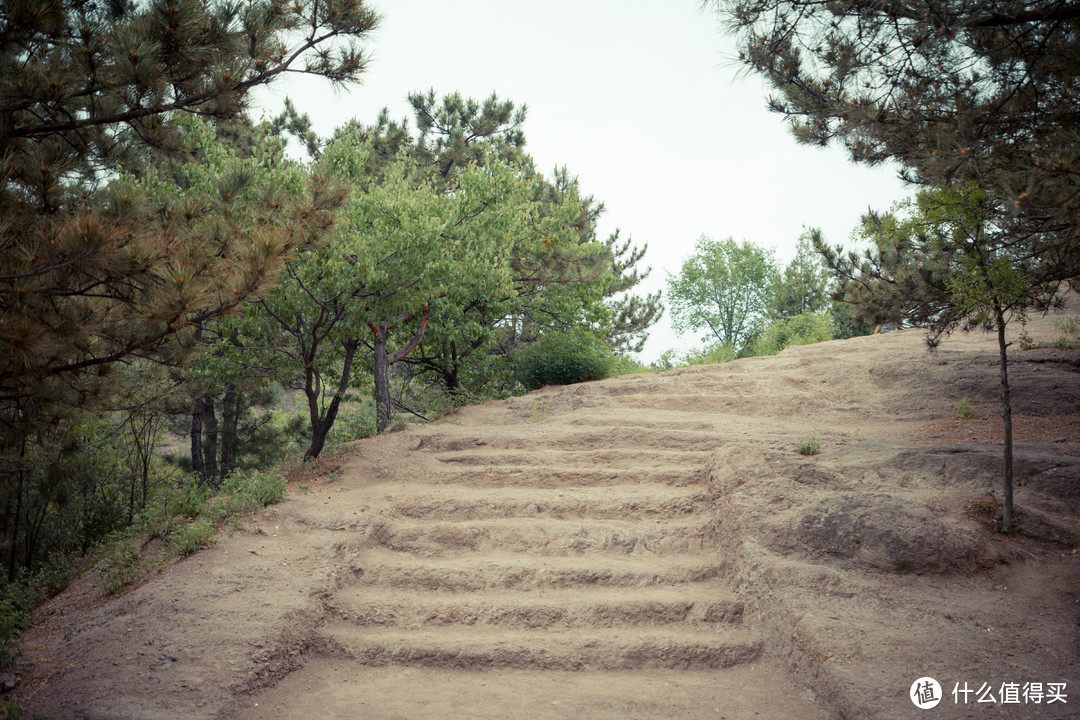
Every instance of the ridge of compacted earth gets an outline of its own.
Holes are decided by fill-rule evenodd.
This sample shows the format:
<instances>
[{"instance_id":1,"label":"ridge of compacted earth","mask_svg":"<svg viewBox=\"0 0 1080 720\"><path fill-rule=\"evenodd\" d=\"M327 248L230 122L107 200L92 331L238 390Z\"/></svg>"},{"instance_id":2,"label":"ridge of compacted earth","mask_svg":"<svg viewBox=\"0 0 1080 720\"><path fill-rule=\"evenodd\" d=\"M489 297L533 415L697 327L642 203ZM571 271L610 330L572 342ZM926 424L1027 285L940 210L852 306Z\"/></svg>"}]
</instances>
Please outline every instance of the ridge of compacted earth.
<instances>
[{"instance_id":1,"label":"ridge of compacted earth","mask_svg":"<svg viewBox=\"0 0 1080 720\"><path fill-rule=\"evenodd\" d=\"M956 334L931 355L918 329L797 348L769 357L557 387L463 409L434 422L356 443L347 455L327 462L251 523L119 598L102 598L89 574L41 608L26 638L16 696L26 711L61 718L568 718L884 719L926 717L1069 718L1080 714L1080 577L1076 550L1080 540L1080 352L1066 349L1011 350L1020 532L998 534L1001 452L996 338L982 333ZM939 681L942 702L932 710L917 709L908 691L923 676ZM1031 320L1027 333L1045 345L1057 338L1053 316ZM797 447L817 444L817 455L801 455ZM958 418L961 401L975 416Z\"/></svg>"}]
</instances>

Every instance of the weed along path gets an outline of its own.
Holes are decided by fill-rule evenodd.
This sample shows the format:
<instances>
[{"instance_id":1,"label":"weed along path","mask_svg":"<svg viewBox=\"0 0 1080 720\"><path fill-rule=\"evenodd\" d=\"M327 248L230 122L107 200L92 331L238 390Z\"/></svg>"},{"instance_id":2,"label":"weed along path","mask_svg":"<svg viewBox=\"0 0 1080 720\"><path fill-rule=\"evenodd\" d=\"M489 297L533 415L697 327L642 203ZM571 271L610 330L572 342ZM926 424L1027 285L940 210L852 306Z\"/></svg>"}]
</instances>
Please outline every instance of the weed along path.
<instances>
[{"instance_id":1,"label":"weed along path","mask_svg":"<svg viewBox=\"0 0 1080 720\"><path fill-rule=\"evenodd\" d=\"M358 443L339 467L292 488L286 501L265 511L248 530L233 533L117 600L96 598L88 579L46 605L26 641L25 674L16 692L27 709L66 718L553 718L900 719L920 716L908 693L920 676L940 681L942 702L928 717L981 717L989 704L959 690L991 687L999 717L1066 718L1080 705L1080 576L1075 550L1080 540L1080 431L1077 351L1037 350L1018 355L1013 372L1023 533L1003 537L989 529L1001 447L994 442L995 342L990 336L957 336L931 356L917 330L796 348L775 356L551 389L461 410L433 423ZM1012 689L1033 686L1063 690L1068 702L1012 703ZM1037 340L1053 331L1048 319L1027 327ZM983 414L957 420L960 399Z\"/></svg>"}]
</instances>

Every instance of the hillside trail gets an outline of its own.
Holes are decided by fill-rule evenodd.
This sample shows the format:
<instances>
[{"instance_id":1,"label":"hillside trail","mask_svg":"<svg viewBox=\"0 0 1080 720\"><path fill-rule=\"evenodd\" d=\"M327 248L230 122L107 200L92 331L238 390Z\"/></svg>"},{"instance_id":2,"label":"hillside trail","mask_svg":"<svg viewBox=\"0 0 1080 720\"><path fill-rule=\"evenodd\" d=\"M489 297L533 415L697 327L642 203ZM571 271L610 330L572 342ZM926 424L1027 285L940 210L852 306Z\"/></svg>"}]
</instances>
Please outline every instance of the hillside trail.
<instances>
[{"instance_id":1,"label":"hillside trail","mask_svg":"<svg viewBox=\"0 0 1080 720\"><path fill-rule=\"evenodd\" d=\"M1080 352L1047 348L1013 354L1021 533L1004 536L991 530L1000 461L996 343L988 334L955 335L930 355L919 329L785 350L781 355L554 388L458 410L437 421L361 442L295 484L284 502L118 599L102 598L88 575L43 608L24 644L24 672L15 694L28 710L65 718L722 718L726 719L972 717L1076 718L1080 699L1080 582L1076 551L1080 538ZM1006 704L1005 686L1062 683L1066 698ZM934 711L919 711L908 697L911 684L924 675L939 680L944 698ZM1047 344L1058 334L1049 318L1032 320L1028 333ZM958 690L984 685L1001 701L978 703ZM959 401L977 409L975 418L957 419ZM802 456L796 448L811 443L821 452Z\"/></svg>"}]
</instances>

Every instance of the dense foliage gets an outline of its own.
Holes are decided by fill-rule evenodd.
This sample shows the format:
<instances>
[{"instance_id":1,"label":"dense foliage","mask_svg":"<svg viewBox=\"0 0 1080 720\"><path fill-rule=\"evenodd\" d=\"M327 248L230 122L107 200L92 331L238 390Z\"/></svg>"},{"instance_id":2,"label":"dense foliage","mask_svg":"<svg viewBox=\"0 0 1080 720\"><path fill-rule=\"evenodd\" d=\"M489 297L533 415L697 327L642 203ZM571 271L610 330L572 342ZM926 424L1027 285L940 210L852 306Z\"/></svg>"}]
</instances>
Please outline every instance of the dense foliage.
<instances>
[{"instance_id":1,"label":"dense foliage","mask_svg":"<svg viewBox=\"0 0 1080 720\"><path fill-rule=\"evenodd\" d=\"M377 25L377 17L359 0L284 4L272 1L237 4L208 0L156 0L150 3L16 0L0 7L0 217L0 343L0 393L7 432L21 432L26 423L50 418L58 404L81 405L98 391L111 363L133 356L175 358L174 335L192 324L228 312L272 279L275 268L290 248L305 241L310 228L326 223L325 212L337 196L317 192L286 204L271 187L258 198L237 199L235 189L245 181L239 173L216 178L209 193L174 204L154 197L131 182L150 164L188 152L179 120L190 113L226 120L243 109L248 91L286 72L306 72L346 84L356 81L366 62L359 43ZM275 222L252 228L248 212L233 209L256 201Z\"/></svg>"},{"instance_id":2,"label":"dense foliage","mask_svg":"<svg viewBox=\"0 0 1080 720\"><path fill-rule=\"evenodd\" d=\"M516 359L517 371L525 387L531 390L550 385L564 385L606 378L611 374L614 367L614 358L609 347L601 340L587 333L577 334L553 334L523 348Z\"/></svg>"},{"instance_id":3,"label":"dense foliage","mask_svg":"<svg viewBox=\"0 0 1080 720\"><path fill-rule=\"evenodd\" d=\"M824 244L820 229L810 228L797 240L795 257L781 269L771 252L745 240L741 245L730 239L718 243L704 236L698 242L695 253L687 259L678 275L669 277L669 301L672 307L673 325L678 329L709 330L704 337L705 347L686 354L678 361L690 365L726 362L742 357L776 354L790 345L808 344L870 332L874 328L852 318L846 304L833 301L835 277L825 266L816 247ZM675 351L668 351L655 364L655 369L670 369L677 360Z\"/></svg>"},{"instance_id":4,"label":"dense foliage","mask_svg":"<svg viewBox=\"0 0 1080 720\"><path fill-rule=\"evenodd\" d=\"M68 551L82 552L132 521L162 493L190 483L163 459L159 444L199 399L219 390L214 373L193 364L214 324L269 288L287 254L325 232L346 195L343 190L284 163L274 142L261 142L241 114L250 91L286 73L307 73L346 85L356 82L366 63L361 44L379 20L361 1L230 4L216 0L161 0L148 3L18 0L0 6L0 397L0 556L10 581ZM224 431L219 478L238 462L235 444ZM244 426L236 393L229 397L226 430Z\"/></svg>"},{"instance_id":5,"label":"dense foliage","mask_svg":"<svg viewBox=\"0 0 1080 720\"><path fill-rule=\"evenodd\" d=\"M379 20L362 2L235 4L165 0L149 3L18 2L0 8L0 132L4 179L0 233L0 426L0 555L10 583L106 543L108 589L117 590L146 571L130 531L161 537L175 552L189 552L208 542L221 518L258 505L235 499L246 492L262 503L263 470L305 446L310 457L332 444L386 429L395 410L433 414L451 403L520 391L514 352L553 333L588 333L621 350L638 345L661 311L657 295L640 299L629 292L645 274L635 269L645 250L614 235L603 243L594 236L602 205L579 194L576 180L560 168L549 179L536 171L524 148L524 110L493 97L481 103L451 96L415 95L417 134L382 117L371 128L353 122L324 142L289 102L280 116L255 126L244 115L247 91L287 72L307 73L349 85L366 66L360 45ZM284 134L300 138L312 161L291 160L285 152ZM356 391L373 387L374 404ZM303 411L293 409L298 387Z\"/></svg>"}]
</instances>

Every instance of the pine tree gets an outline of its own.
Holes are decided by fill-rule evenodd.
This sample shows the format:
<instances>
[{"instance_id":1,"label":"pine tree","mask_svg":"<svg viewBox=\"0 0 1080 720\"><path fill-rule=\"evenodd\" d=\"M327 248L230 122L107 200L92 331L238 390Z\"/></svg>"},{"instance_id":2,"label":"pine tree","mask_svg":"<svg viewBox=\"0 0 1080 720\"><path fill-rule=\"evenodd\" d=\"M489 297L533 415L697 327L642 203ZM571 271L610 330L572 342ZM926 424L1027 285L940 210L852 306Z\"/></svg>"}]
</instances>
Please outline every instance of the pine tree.
<instances>
[{"instance_id":1,"label":"pine tree","mask_svg":"<svg viewBox=\"0 0 1080 720\"><path fill-rule=\"evenodd\" d=\"M269 189L261 197L263 217L280 216L263 228L250 225L250 197L242 212L237 199L251 180L241 167L216 180L215 196L155 198L140 178L163 159L191 153L181 118L194 115L222 121L243 112L249 91L287 72L317 75L339 84L356 82L367 61L359 43L376 27L379 18L360 0L228 3L217 0L171 0L92 2L85 0L11 0L0 7L0 294L0 397L9 431L34 419L54 417L60 404L79 405L99 391L112 363L135 356L174 359L183 349L178 332L230 310L274 278L283 255L326 223L341 193L316 183L303 203L287 202Z\"/></svg>"},{"instance_id":2,"label":"pine tree","mask_svg":"<svg viewBox=\"0 0 1080 720\"><path fill-rule=\"evenodd\" d=\"M711 2L729 22L747 67L764 75L776 91L768 106L788 119L799 142L824 145L836 140L844 144L855 161L870 164L897 161L906 180L924 186L972 180L987 194L1000 217L994 222L1025 243L1024 257L1040 259L1041 280L1059 281L1080 275L1080 107L1080 7L1074 0L1041 0L1034 2L963 0L860 1L820 2L813 0L718 0Z\"/></svg>"},{"instance_id":3,"label":"pine tree","mask_svg":"<svg viewBox=\"0 0 1080 720\"><path fill-rule=\"evenodd\" d=\"M913 201L898 203L890 213L870 213L863 220L862 235L872 246L860 256L821 245L824 258L840 279L838 295L855 309L856 318L877 321L901 321L927 327L929 347L936 348L942 337L958 327L968 330L982 327L994 331L998 339L1002 421L1004 432L1002 474L1004 504L1002 526L1007 531L1014 528L1011 390L1009 383L1006 326L1015 317L1023 318L1033 299L1044 304L1055 303L1059 283L1045 280L1039 265L1026 260L1026 243L1015 237L1010 226L1000 227L1001 210L975 184L953 184L922 190Z\"/></svg>"},{"instance_id":4,"label":"pine tree","mask_svg":"<svg viewBox=\"0 0 1080 720\"><path fill-rule=\"evenodd\" d=\"M820 255L814 250L815 245L819 245L824 241L820 229L812 228L805 231L797 241L795 256L776 278L769 304L769 315L772 320L788 319L806 313L816 313L826 306L828 298L829 277L822 264Z\"/></svg>"}]
</instances>

